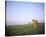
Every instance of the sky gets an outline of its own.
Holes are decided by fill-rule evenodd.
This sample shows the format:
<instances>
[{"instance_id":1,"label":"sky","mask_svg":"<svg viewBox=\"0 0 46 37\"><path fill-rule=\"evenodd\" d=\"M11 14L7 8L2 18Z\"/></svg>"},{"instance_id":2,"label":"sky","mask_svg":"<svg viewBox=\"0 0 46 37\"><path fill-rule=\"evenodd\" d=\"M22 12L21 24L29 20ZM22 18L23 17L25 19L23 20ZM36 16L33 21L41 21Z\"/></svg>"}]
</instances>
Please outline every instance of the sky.
<instances>
[{"instance_id":1,"label":"sky","mask_svg":"<svg viewBox=\"0 0 46 37\"><path fill-rule=\"evenodd\" d=\"M14 25L19 24L17 25L24 24L29 24L27 23L32 22L32 19L35 19L39 21L40 22L44 22L44 14L45 16L44 9L44 3L39 3L27 2L14 1L7 1L6 6L6 19L7 25Z\"/></svg>"}]
</instances>

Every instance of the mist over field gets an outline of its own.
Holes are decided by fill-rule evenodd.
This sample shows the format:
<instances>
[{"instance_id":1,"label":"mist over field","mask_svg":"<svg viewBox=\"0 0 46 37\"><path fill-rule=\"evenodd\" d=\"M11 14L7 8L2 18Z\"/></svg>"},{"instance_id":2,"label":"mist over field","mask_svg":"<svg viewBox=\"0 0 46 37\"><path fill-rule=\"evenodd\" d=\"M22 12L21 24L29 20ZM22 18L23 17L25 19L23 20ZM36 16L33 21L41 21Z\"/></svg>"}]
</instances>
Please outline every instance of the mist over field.
<instances>
[{"instance_id":1,"label":"mist over field","mask_svg":"<svg viewBox=\"0 0 46 37\"><path fill-rule=\"evenodd\" d=\"M44 3L40 3L28 2L24 2L20 1L22 2L18 1L5 1L6 5L5 4L6 12L6 21L5 25L6 23L5 30L5 35L7 36L11 36L24 35L31 35L40 34L44 34L45 32L45 27L44 29L45 25L45 16L44 18L45 15L44 10L45 12Z\"/></svg>"}]
</instances>

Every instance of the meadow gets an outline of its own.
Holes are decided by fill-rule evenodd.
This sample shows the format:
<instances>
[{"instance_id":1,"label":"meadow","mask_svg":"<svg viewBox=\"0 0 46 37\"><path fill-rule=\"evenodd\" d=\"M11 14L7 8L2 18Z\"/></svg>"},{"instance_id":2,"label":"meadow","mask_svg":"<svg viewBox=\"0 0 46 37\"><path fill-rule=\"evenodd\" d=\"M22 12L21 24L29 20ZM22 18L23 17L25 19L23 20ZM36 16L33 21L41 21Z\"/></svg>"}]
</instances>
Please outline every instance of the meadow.
<instances>
[{"instance_id":1,"label":"meadow","mask_svg":"<svg viewBox=\"0 0 46 37\"><path fill-rule=\"evenodd\" d=\"M45 33L45 24L43 23L38 23L38 28L37 29L33 29L32 24L30 24L24 25L26 24L22 25L16 25L8 26L4 27L7 28L5 30L6 36L13 36L24 35L32 35L43 34Z\"/></svg>"}]
</instances>

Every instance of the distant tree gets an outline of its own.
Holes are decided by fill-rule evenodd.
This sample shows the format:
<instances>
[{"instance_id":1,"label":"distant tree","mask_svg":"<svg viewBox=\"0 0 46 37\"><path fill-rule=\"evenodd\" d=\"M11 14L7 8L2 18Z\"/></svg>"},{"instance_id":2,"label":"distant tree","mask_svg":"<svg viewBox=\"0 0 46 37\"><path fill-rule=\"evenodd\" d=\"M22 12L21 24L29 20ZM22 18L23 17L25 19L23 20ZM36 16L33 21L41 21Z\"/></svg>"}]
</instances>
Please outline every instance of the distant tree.
<instances>
[{"instance_id":1,"label":"distant tree","mask_svg":"<svg viewBox=\"0 0 46 37\"><path fill-rule=\"evenodd\" d=\"M27 23L30 24L31 24L31 22Z\"/></svg>"}]
</instances>

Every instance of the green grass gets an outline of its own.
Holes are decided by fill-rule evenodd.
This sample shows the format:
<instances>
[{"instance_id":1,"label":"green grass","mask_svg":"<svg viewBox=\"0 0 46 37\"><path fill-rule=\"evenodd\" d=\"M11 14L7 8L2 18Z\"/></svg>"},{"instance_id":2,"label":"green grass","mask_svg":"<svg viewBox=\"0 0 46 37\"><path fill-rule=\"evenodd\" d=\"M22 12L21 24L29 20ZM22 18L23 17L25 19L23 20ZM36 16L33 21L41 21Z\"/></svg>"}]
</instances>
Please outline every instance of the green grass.
<instances>
[{"instance_id":1,"label":"green grass","mask_svg":"<svg viewBox=\"0 0 46 37\"><path fill-rule=\"evenodd\" d=\"M29 25L23 25L11 26L6 27L6 35L8 36L12 35L10 36L17 35L28 35L39 34L44 34L44 24L41 23L41 25L40 23L37 29L33 29L31 25L27 24Z\"/></svg>"}]
</instances>

